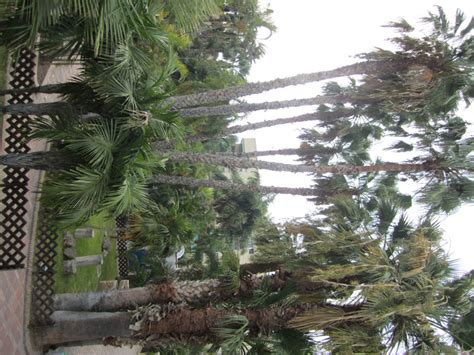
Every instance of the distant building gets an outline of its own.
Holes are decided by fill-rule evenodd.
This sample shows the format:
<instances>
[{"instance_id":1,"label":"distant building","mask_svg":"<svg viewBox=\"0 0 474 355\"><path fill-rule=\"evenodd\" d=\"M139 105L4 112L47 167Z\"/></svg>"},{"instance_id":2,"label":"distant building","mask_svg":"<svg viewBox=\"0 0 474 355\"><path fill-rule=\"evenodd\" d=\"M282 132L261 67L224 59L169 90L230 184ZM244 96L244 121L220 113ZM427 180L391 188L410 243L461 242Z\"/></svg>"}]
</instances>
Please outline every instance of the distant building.
<instances>
[{"instance_id":1,"label":"distant building","mask_svg":"<svg viewBox=\"0 0 474 355\"><path fill-rule=\"evenodd\" d=\"M256 142L256 138L242 138L241 142L234 145L232 150L234 154L247 154L252 153L257 151ZM258 169L254 168L250 168L246 169L236 169L237 174L242 180L243 183L247 183L251 179L255 179L258 175ZM232 172L226 168L224 173L228 178L232 178Z\"/></svg>"},{"instance_id":2,"label":"distant building","mask_svg":"<svg viewBox=\"0 0 474 355\"><path fill-rule=\"evenodd\" d=\"M243 138L240 143L235 144L233 148L233 153L238 154L247 154L252 153L257 151L256 138ZM248 263L250 262L250 258L254 253L254 247L252 238L251 236L245 246L239 244L241 243L236 243L235 247L235 251L239 253L240 259L240 264ZM238 169L237 172L238 176L241 178L243 183L248 183L250 179L254 179L258 177L258 169L254 168L250 168L246 169ZM229 178L231 175L230 171L226 169L226 174Z\"/></svg>"}]
</instances>

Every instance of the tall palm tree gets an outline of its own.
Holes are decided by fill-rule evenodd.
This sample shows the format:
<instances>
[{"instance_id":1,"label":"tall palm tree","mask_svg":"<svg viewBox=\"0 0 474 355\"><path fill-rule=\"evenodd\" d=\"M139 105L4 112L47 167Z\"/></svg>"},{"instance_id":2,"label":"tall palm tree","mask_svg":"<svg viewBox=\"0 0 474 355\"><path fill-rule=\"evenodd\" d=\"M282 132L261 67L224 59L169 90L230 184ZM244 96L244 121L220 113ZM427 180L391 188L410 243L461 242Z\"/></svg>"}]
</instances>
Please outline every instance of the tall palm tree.
<instances>
[{"instance_id":1,"label":"tall palm tree","mask_svg":"<svg viewBox=\"0 0 474 355\"><path fill-rule=\"evenodd\" d=\"M161 152L167 155L169 160L180 162L199 163L224 166L230 168L239 168L244 169L253 168L280 171L299 172L320 174L329 173L343 175L357 174L365 172L377 172L381 171L390 172L409 172L428 171L443 170L444 166L441 161L427 159L423 162L403 163L390 163L378 162L372 165L359 166L343 164L339 165L322 165L318 166L287 164L264 161L232 156L207 153L179 152L174 152Z\"/></svg>"},{"instance_id":2,"label":"tall palm tree","mask_svg":"<svg viewBox=\"0 0 474 355\"><path fill-rule=\"evenodd\" d=\"M246 113L254 111L285 108L302 106L328 104L335 104L351 100L350 99L342 96L316 96L316 97L304 99L297 99L280 101L257 103L241 103L233 105L207 106L203 106L192 108L183 108L178 111L180 116L185 118L194 117L226 116L231 116L240 113Z\"/></svg>"},{"instance_id":3,"label":"tall palm tree","mask_svg":"<svg viewBox=\"0 0 474 355\"><path fill-rule=\"evenodd\" d=\"M444 91L443 96L447 95L456 101L463 90L467 97L472 96L472 84L469 73L472 69L472 41L468 34L473 28L472 21L463 27L464 17L462 12L458 10L454 25L450 24L443 10L438 7L438 15L431 14L426 20L434 26L430 35L420 38L408 34L414 29L405 20L388 24L401 31L401 35L390 40L398 47L398 51L377 50L360 56L366 61L327 71L308 74L301 74L290 78L278 79L267 82L246 84L238 87L229 88L207 92L169 98L165 103L176 111L186 107L194 107L219 102L226 102L233 99L291 85L296 85L343 76L362 74L367 75L369 80L387 80L393 84L399 78L407 77L408 81L407 89L410 84L415 91L419 92L420 88L415 83L417 79L412 80L408 79L424 77L427 84L422 90L430 87L439 94Z\"/></svg>"},{"instance_id":4,"label":"tall palm tree","mask_svg":"<svg viewBox=\"0 0 474 355\"><path fill-rule=\"evenodd\" d=\"M184 144L189 144L197 142L210 140L214 138L218 138L244 132L246 131L272 127L279 125L289 124L310 121L320 121L325 122L350 117L357 114L356 110L351 110L342 108L338 108L331 111L321 110L311 113L288 118L279 118L271 120L267 120L259 122L233 126L225 128L217 133L191 136L184 139ZM174 142L156 142L155 146L157 150L170 149L178 142Z\"/></svg>"},{"instance_id":5,"label":"tall palm tree","mask_svg":"<svg viewBox=\"0 0 474 355\"><path fill-rule=\"evenodd\" d=\"M216 189L221 189L242 192L253 192L265 194L276 194L274 193L308 196L312 196L314 193L313 189L307 188L295 188L271 186L262 186L255 184L245 184L222 180L211 180L199 179L182 176L175 176L159 174L154 174L150 181L153 186L159 184L182 185L192 187L208 187Z\"/></svg>"},{"instance_id":6,"label":"tall palm tree","mask_svg":"<svg viewBox=\"0 0 474 355\"><path fill-rule=\"evenodd\" d=\"M469 295L470 288L461 283L451 282L448 262L431 230L423 225L405 229L406 233L400 233L396 215L381 217L392 225L381 234L373 233L376 225L353 214L350 225L344 209L342 214L333 216L325 223L326 231L318 227L311 238L309 232L304 242L305 249L295 253L286 266L289 271L279 289L272 288L276 284L262 282L260 292L249 303L241 302L221 308L191 308L181 305L156 305L140 308L133 314L101 312L96 313L59 311L54 314L56 325L48 329L43 329L41 335L46 343L54 344L72 341L83 341L106 337L127 337L138 340L158 338L163 342L170 334L179 335L183 341L189 337L215 336L205 340L220 344L222 340L231 339L240 344L264 333L268 334L280 328L293 328L301 331L320 330L331 340L322 344L325 349L366 352L387 348L396 349L401 342L409 349L419 349L423 346L435 352L438 342L431 329L444 327L454 314L462 315L464 311L462 307ZM353 292L358 290L359 296L354 299ZM295 292L298 297L286 297ZM286 249L280 247L280 254ZM233 328L234 332L223 330ZM336 303L328 299L341 301Z\"/></svg>"},{"instance_id":7,"label":"tall palm tree","mask_svg":"<svg viewBox=\"0 0 474 355\"><path fill-rule=\"evenodd\" d=\"M276 79L268 82L256 83L249 83L241 86L215 90L202 93L171 97L165 100L165 105L171 106L173 110L178 110L188 107L196 107L210 103L221 102L225 102L233 99L287 86L303 84L310 82L317 81L346 76L361 74L376 74L381 72L385 69L389 71L392 70L403 70L415 63L411 60L404 63L392 63L385 61L362 62L327 71L308 74L300 74L292 77L281 79ZM57 85L47 85L30 88L31 92L54 93L61 92L61 84ZM12 91L2 91L2 95L13 93Z\"/></svg>"},{"instance_id":8,"label":"tall palm tree","mask_svg":"<svg viewBox=\"0 0 474 355\"><path fill-rule=\"evenodd\" d=\"M132 309L138 306L147 305L151 303L156 304L179 303L185 302L189 304L196 304L218 300L224 300L232 295L232 291L226 288L226 283L217 279L205 279L207 280L187 281L174 281L167 283L149 285L144 287L140 287L121 290L95 292L58 294L54 296L54 309L64 311L90 311L111 312L119 310Z\"/></svg>"},{"instance_id":9,"label":"tall palm tree","mask_svg":"<svg viewBox=\"0 0 474 355\"><path fill-rule=\"evenodd\" d=\"M408 35L413 29L405 20L388 24L401 31L401 35L390 40L398 46L399 51L378 50L359 56L367 61L327 71L302 75L260 83L250 83L241 86L182 96L172 97L164 101L164 105L176 110L221 102L277 88L338 77L361 74L366 75L365 82L367 88L371 88L370 100L379 100L383 97L399 97L399 100L410 98L413 106L416 102L430 97L438 98L431 101L431 107L440 109L444 106L454 107L462 96L467 100L472 96L472 81L469 74L472 70L472 57L470 56L472 43L470 35L472 28L472 22L462 28L465 18L459 10L456 16L455 22L452 26L447 19L443 10L439 8L438 15L431 14L427 21L434 25L431 35L420 38ZM205 115L203 111L194 113L192 115ZM377 88L378 93L374 94L373 87ZM41 91L40 87L32 89ZM132 0L121 0L128 3ZM230 107L225 114L229 114ZM183 110L183 115L188 111Z\"/></svg>"},{"instance_id":10,"label":"tall palm tree","mask_svg":"<svg viewBox=\"0 0 474 355\"><path fill-rule=\"evenodd\" d=\"M446 205L446 201L457 201L472 198L472 183L468 176L462 176L457 172L463 170L469 173L471 156L469 154L472 150L472 140L467 139L456 145L444 145L444 151L438 152L431 147L432 158L426 157L421 162L417 161L409 163L377 163L373 165L320 165L316 166L283 164L230 156L205 153L179 152L164 152L170 160L186 162L226 166L230 168L254 168L278 171L303 172L318 174L330 173L340 175L354 175L366 172L398 172L409 173L418 172L433 173L430 182L422 191L422 201L431 205L436 210L450 211L454 207ZM34 168L35 166L25 164L25 161L29 163L39 156L50 157L58 153L43 153L7 155L2 157L1 161L10 165ZM44 167L48 165L48 159L42 159L36 167ZM173 181L183 184L185 180L181 178ZM304 194L310 193L307 189L297 190ZM229 184L226 188L238 189L235 185ZM196 186L197 182L185 181ZM165 177L160 177L159 180L163 181ZM202 184L211 185L207 182ZM260 188L255 187L256 191Z\"/></svg>"},{"instance_id":11,"label":"tall palm tree","mask_svg":"<svg viewBox=\"0 0 474 355\"><path fill-rule=\"evenodd\" d=\"M202 105L228 101L234 99L275 89L293 85L299 85L311 82L346 76L361 74L377 74L386 70L388 72L397 72L405 69L417 62L411 60L405 60L400 62L380 61L361 62L331 70L307 74L301 74L291 77L273 80L266 82L249 83L241 86L227 88L194 94L172 97L163 102L175 110L180 110L187 107L197 107Z\"/></svg>"},{"instance_id":12,"label":"tall palm tree","mask_svg":"<svg viewBox=\"0 0 474 355\"><path fill-rule=\"evenodd\" d=\"M317 182L324 183L325 178L324 174L330 173L338 175L359 176L363 173L378 173L382 172L401 173L411 176L420 176L428 182L419 192L419 201L428 205L432 212L440 211L449 212L456 208L462 201L470 201L472 197L471 159L472 139L462 139L465 129L465 122L453 116L444 117L434 116L431 125L426 122L422 122L420 131L411 135L418 140L416 144L400 142L393 147L397 149L419 149L426 152L424 156L420 152L420 157L409 163L387 163L377 162L371 166L366 163L370 161L367 149L371 146L368 137L380 137L380 128L375 127L357 126L336 123L322 135L314 130L308 131L302 136L308 142L316 141L310 145L304 145L302 149L277 150L252 153L244 158L223 154L179 152L167 152L170 160L226 166L232 168L253 168L280 171L305 172L317 174ZM255 156L282 154L299 154L305 165L290 165L250 159ZM328 164L338 154L344 159L341 163ZM331 148L321 144L324 139L335 143ZM334 191L351 193L349 189L339 186ZM329 181L332 185L341 177L333 178ZM315 189L312 195L317 197L319 189Z\"/></svg>"},{"instance_id":13,"label":"tall palm tree","mask_svg":"<svg viewBox=\"0 0 474 355\"><path fill-rule=\"evenodd\" d=\"M261 285L263 278L248 277L246 273L240 270L240 260L239 255L229 249L224 249L215 270L216 278L188 281L170 280L129 289L97 292L68 293L54 295L54 309L61 311L78 311L85 312L94 311L107 312L133 309L137 306L145 306L149 304L159 304L164 305L172 303L198 306L204 304L219 303L231 300L249 298L256 289Z\"/></svg>"},{"instance_id":14,"label":"tall palm tree","mask_svg":"<svg viewBox=\"0 0 474 355\"><path fill-rule=\"evenodd\" d=\"M117 337L122 337L131 339L144 340L148 338L150 345L169 342L177 333L183 340L191 338L205 339L219 332L218 328L223 328L223 323L227 321L230 327L238 319L244 323L244 332L251 328L254 333L263 333L283 328L286 322L297 314L308 308L304 306L289 306L282 309L277 307L265 309L254 309L234 310L218 309L210 307L202 309L191 309L181 306L166 306L162 307L154 306L139 311L135 316L140 317L138 321L134 319L132 313L120 312L76 312L60 311L53 314L55 325L51 327L39 329L37 333L39 341L44 345L63 344L73 342L96 341L105 338L112 340ZM215 336L214 341L220 338Z\"/></svg>"}]
</instances>

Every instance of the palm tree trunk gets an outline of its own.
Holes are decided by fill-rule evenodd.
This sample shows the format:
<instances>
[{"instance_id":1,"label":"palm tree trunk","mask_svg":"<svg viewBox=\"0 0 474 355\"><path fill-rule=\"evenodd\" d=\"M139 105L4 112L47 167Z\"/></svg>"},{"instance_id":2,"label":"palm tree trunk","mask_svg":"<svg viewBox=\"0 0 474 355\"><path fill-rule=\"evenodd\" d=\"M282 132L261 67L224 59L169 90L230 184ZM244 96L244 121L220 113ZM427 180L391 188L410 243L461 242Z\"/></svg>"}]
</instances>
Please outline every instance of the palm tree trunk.
<instances>
[{"instance_id":1,"label":"palm tree trunk","mask_svg":"<svg viewBox=\"0 0 474 355\"><path fill-rule=\"evenodd\" d=\"M252 274L265 273L279 270L283 265L283 263L277 262L252 262L250 263L240 264L240 274ZM194 266L187 268L180 268L174 271L174 272L179 279L191 279L202 278L204 270L198 267Z\"/></svg>"},{"instance_id":2,"label":"palm tree trunk","mask_svg":"<svg viewBox=\"0 0 474 355\"><path fill-rule=\"evenodd\" d=\"M60 311L54 312L52 318L55 325L48 327L35 328L35 336L42 345L55 345L82 342L99 342L104 339L113 340L110 338L126 338L146 341L151 338L161 341L173 336L182 339L193 337L215 338L215 331L221 321L233 315L241 315L246 317L249 323L249 329L252 334L266 333L286 327L289 321L312 307L308 305L293 306L243 310L207 308L201 309L191 309L179 306L169 311L163 307L159 320L155 320L143 310L143 321L137 326L136 321L132 320L132 313L124 312L78 312ZM133 331L130 326L135 326Z\"/></svg>"},{"instance_id":3,"label":"palm tree trunk","mask_svg":"<svg viewBox=\"0 0 474 355\"><path fill-rule=\"evenodd\" d=\"M232 105L208 106L197 107L195 108L181 109L178 111L180 116L185 118L196 117L225 116L230 116L239 113L246 113L259 110L281 109L282 108L305 106L310 105L333 104L341 103L349 101L350 98L342 95L336 95L332 96L318 96L311 98L287 100L270 102L256 103L244 103Z\"/></svg>"},{"instance_id":4,"label":"palm tree trunk","mask_svg":"<svg viewBox=\"0 0 474 355\"><path fill-rule=\"evenodd\" d=\"M348 109L339 109L335 111L319 112L310 113L288 118L282 118L271 120L265 120L260 122L249 124L232 126L223 131L221 135L223 136L235 134L240 133L247 131L252 130L271 127L279 125L296 123L310 121L323 121L321 122L332 121L341 118L345 118L350 117L354 115L354 110Z\"/></svg>"},{"instance_id":5,"label":"palm tree trunk","mask_svg":"<svg viewBox=\"0 0 474 355\"><path fill-rule=\"evenodd\" d=\"M168 106L175 110L178 110L187 107L199 106L219 102L227 102L232 99L268 91L273 89L319 81L340 77L362 74L366 74L391 73L407 69L409 66L415 64L416 59L404 59L395 61L370 61L357 63L331 70L313 73L301 74L292 77L284 78L280 78L265 82L249 83L244 85L205 92L201 93L171 97L164 101L164 105Z\"/></svg>"},{"instance_id":6,"label":"palm tree trunk","mask_svg":"<svg viewBox=\"0 0 474 355\"><path fill-rule=\"evenodd\" d=\"M74 166L79 162L70 154L60 151L37 151L39 152L11 154L8 154L0 156L0 165L31 169L50 171L65 170Z\"/></svg>"},{"instance_id":7,"label":"palm tree trunk","mask_svg":"<svg viewBox=\"0 0 474 355\"><path fill-rule=\"evenodd\" d=\"M430 161L422 163L383 163L365 166L358 166L341 164L337 165L318 166L287 164L264 161L259 160L207 153L179 152L163 152L169 155L169 160L178 162L199 163L214 165L218 165L230 168L250 169L251 168L278 171L299 172L306 173L321 174L330 173L340 175L350 175L363 173L380 172L406 172L427 171L439 169L439 164Z\"/></svg>"},{"instance_id":8,"label":"palm tree trunk","mask_svg":"<svg viewBox=\"0 0 474 355\"><path fill-rule=\"evenodd\" d=\"M315 194L314 190L309 188L294 188L270 186L265 186L241 184L222 180L204 180L180 176L158 175L154 175L151 180L152 186L158 184L182 185L192 187L208 187L216 189L233 190L233 191L244 192L249 191L257 193L270 194L278 193L279 194L285 194L307 196L314 196Z\"/></svg>"},{"instance_id":9,"label":"palm tree trunk","mask_svg":"<svg viewBox=\"0 0 474 355\"><path fill-rule=\"evenodd\" d=\"M33 115L37 116L44 115L55 114L65 112L72 112L74 111L73 107L69 104L65 102L53 102L49 103L45 103L33 104L35 103L27 104L14 104L2 107L2 113L7 114L14 114Z\"/></svg>"},{"instance_id":10,"label":"palm tree trunk","mask_svg":"<svg viewBox=\"0 0 474 355\"><path fill-rule=\"evenodd\" d=\"M39 344L46 345L55 345L82 342L92 342L101 343L104 338L111 337L123 337L128 338L132 336L132 332L129 328L131 321L132 314L127 312L80 312L58 311L53 313L52 318L54 325L47 327L38 327L33 330L33 334Z\"/></svg>"},{"instance_id":11,"label":"palm tree trunk","mask_svg":"<svg viewBox=\"0 0 474 355\"><path fill-rule=\"evenodd\" d=\"M47 84L47 85L28 87L29 88L15 89L10 89L0 90L0 96L11 95L15 95L27 93L46 93L44 94L62 93L64 90L64 84Z\"/></svg>"},{"instance_id":12,"label":"palm tree trunk","mask_svg":"<svg viewBox=\"0 0 474 355\"><path fill-rule=\"evenodd\" d=\"M240 266L240 270L241 272L245 272L253 274L277 271L282 265L281 263L273 262L270 262L266 263L251 263L241 264Z\"/></svg>"},{"instance_id":13,"label":"palm tree trunk","mask_svg":"<svg viewBox=\"0 0 474 355\"><path fill-rule=\"evenodd\" d=\"M247 309L240 311L210 308L200 309L190 309L184 308L177 311L158 321L149 321L145 326L145 335L156 335L179 334L197 336L204 336L212 333L219 326L219 322L233 315L242 315L246 317L249 322L249 328L253 334L265 333L273 330L277 330L286 327L287 323L292 319L310 308L307 304L299 306L278 307L262 309Z\"/></svg>"},{"instance_id":14,"label":"palm tree trunk","mask_svg":"<svg viewBox=\"0 0 474 355\"><path fill-rule=\"evenodd\" d=\"M177 281L170 283L159 284L136 288L98 292L68 293L54 295L54 310L69 311L108 312L129 309L133 309L137 306L161 303L161 304L187 302L187 303L206 302L212 299L222 299L229 295L220 286L220 281L215 279L206 279L208 280L190 281Z\"/></svg>"},{"instance_id":15,"label":"palm tree trunk","mask_svg":"<svg viewBox=\"0 0 474 355\"><path fill-rule=\"evenodd\" d=\"M230 153L226 155L229 155L239 157L244 157L249 158L263 156L286 155L293 155L310 154L314 154L314 149L308 148L305 149L301 148L288 148L284 149L274 150L261 151L257 151L249 153Z\"/></svg>"},{"instance_id":16,"label":"palm tree trunk","mask_svg":"<svg viewBox=\"0 0 474 355\"><path fill-rule=\"evenodd\" d=\"M296 123L308 121L329 121L341 118L350 117L354 114L354 110L344 109L340 109L335 111L319 112L310 113L288 118L281 118L273 120L268 120L251 124L239 125L233 126L226 129L213 135L200 135L191 137L185 140L186 145L201 141L205 141L210 139L217 138L253 130L271 127L279 125ZM175 144L175 142L164 142L160 141L155 144L155 149L171 149Z\"/></svg>"}]
</instances>

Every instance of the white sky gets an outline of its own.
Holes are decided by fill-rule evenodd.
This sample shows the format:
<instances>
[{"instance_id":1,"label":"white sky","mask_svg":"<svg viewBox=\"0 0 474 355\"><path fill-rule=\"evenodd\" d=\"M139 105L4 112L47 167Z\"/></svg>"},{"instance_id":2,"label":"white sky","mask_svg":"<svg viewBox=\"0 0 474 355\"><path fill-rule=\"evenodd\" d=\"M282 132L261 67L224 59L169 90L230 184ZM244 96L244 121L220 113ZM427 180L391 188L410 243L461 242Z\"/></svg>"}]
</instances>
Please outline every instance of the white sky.
<instances>
[{"instance_id":1,"label":"white sky","mask_svg":"<svg viewBox=\"0 0 474 355\"><path fill-rule=\"evenodd\" d=\"M381 26L391 21L403 18L416 27L420 18L427 15L428 11L436 11L434 5L441 5L453 20L456 9L460 8L468 18L474 14L474 0L443 0L439 1L425 0L408 1L404 0L393 1L345 0L320 1L314 0L260 0L262 5L268 3L274 12L272 18L278 29L265 43L266 47L266 54L252 66L248 81L264 81L303 73L330 69L349 64L356 61L353 55L369 51L376 47L388 48L389 44L385 40L393 35L393 30ZM440 220L445 231L446 249L450 252L453 259L458 259L458 269L465 271L474 269L474 258L470 255L474 245L470 230L474 225L471 220L474 216L474 205L461 208L455 215ZM297 137L300 127L310 127L311 123L302 123L254 131L246 132L240 137L256 137L258 150L278 149L285 147L299 147ZM278 195L270 207L270 214L275 220L302 217L312 212L315 207L303 197ZM294 98L311 97L320 93L321 84L311 84L276 90L248 98L248 102L274 101ZM260 170L262 185L297 186L310 186L311 178L303 174L279 173ZM248 122L294 116L313 110L307 107L284 110L260 111L249 116ZM471 117L474 123L474 107L463 114L465 118ZM262 33L262 38L268 34Z\"/></svg>"}]
</instances>

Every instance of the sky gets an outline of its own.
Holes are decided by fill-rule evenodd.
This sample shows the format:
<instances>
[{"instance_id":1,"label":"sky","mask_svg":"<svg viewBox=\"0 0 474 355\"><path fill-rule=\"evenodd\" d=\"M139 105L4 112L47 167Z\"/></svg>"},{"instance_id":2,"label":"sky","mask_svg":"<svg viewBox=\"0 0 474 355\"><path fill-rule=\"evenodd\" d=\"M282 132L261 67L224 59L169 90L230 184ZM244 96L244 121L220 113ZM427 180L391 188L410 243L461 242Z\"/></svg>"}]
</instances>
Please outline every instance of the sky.
<instances>
[{"instance_id":1,"label":"sky","mask_svg":"<svg viewBox=\"0 0 474 355\"><path fill-rule=\"evenodd\" d=\"M355 62L354 55L379 47L390 48L386 40L394 34L393 30L381 26L389 22L403 18L416 27L420 25L419 19L427 15L428 11L436 12L435 4L442 6L448 14L448 18L453 19L457 8L461 9L468 19L474 15L474 0L444 0L440 1L424 0L409 1L405 0L392 1L346 0L319 1L315 0L260 0L261 7L268 4L273 11L272 19L278 30L268 39L263 41L267 53L253 65L248 80L252 82L263 81L304 73L331 69ZM470 230L473 226L474 206L467 206L460 209L453 215L439 219L445 234L445 247L456 262L459 273L474 269L474 258L470 255L474 247ZM301 128L311 126L308 122L247 132L239 136L257 138L257 150L289 148L299 147L297 136ZM275 221L303 217L313 211L315 207L304 198L277 194L268 211ZM316 96L320 92L321 82L275 90L246 98L248 102L274 101ZM300 187L310 186L312 179L304 174L280 173L260 170L261 185ZM259 111L248 116L246 122L252 122L293 116L314 111L314 106L281 110ZM474 106L462 112L462 116L474 123ZM265 159L291 163L291 157L274 157ZM411 217L415 223L418 218L413 210ZM263 31L261 35L262 39L267 38L268 32Z\"/></svg>"}]
</instances>

